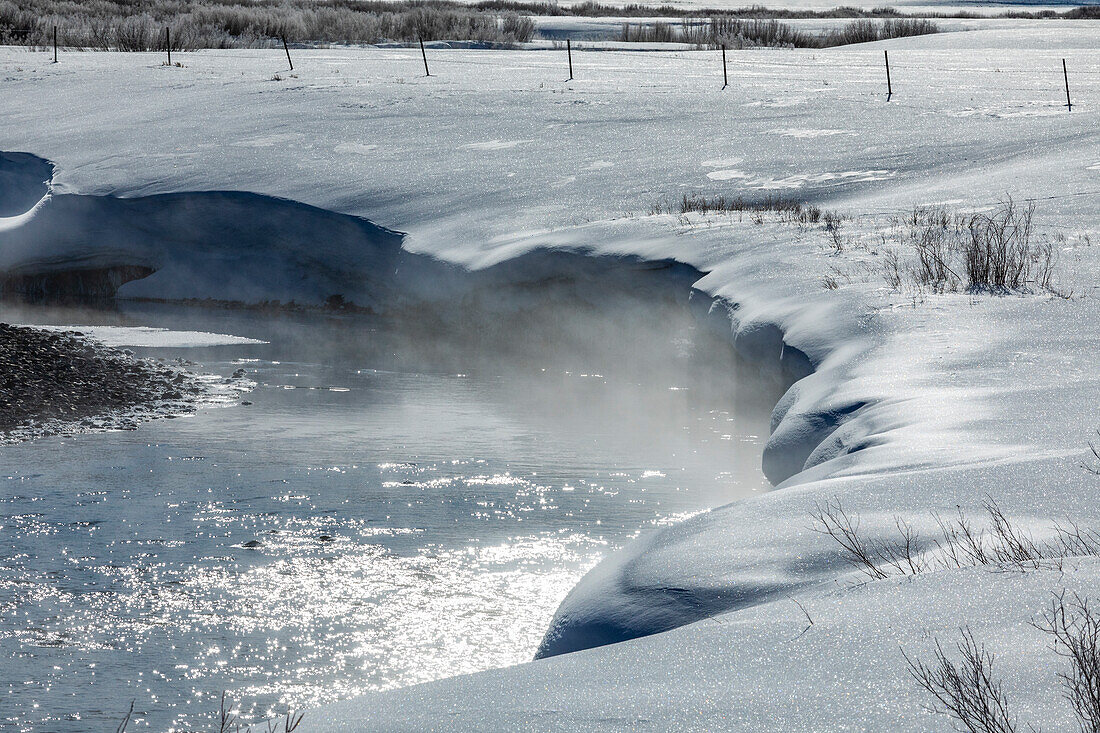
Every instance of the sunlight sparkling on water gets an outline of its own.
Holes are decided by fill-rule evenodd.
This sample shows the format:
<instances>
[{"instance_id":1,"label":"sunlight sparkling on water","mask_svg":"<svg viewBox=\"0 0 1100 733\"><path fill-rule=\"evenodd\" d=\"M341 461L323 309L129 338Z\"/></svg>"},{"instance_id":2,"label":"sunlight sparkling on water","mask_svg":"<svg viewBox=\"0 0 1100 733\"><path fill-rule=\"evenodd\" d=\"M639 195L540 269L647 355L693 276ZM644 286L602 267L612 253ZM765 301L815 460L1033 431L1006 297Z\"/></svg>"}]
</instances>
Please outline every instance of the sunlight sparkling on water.
<instances>
[{"instance_id":1,"label":"sunlight sparkling on water","mask_svg":"<svg viewBox=\"0 0 1100 733\"><path fill-rule=\"evenodd\" d=\"M149 704L172 709L169 726L180 731L208 722L215 691L230 689L245 720L345 698L366 691L387 689L530 660L560 600L607 549L608 539L588 532L542 529L554 521L527 522L536 531L484 542L472 539L460 546L437 542L420 526L380 526L376 517L325 508L313 488L296 489L280 479L267 497L244 497L210 489L184 499L159 491L160 537L155 526L111 533L110 504L134 499L130 491L84 490L74 495L74 517L84 508L103 506L93 519L74 520L67 513L26 511L42 501L23 492L42 481L37 472L5 475L0 503L19 510L4 513L4 535L50 543L56 559L25 552L13 554L0 564L0 645L10 660L49 656L52 664L22 686L9 700L49 695L54 688L108 685L113 709L59 712L37 709L20 720L42 724L110 719L125 699L144 692ZM435 463L392 462L301 467L301 475L359 481L376 469L382 489L399 492L405 506L440 504L437 495L465 494L466 514L451 521L505 523L520 530L533 514L551 512L568 518L583 513L595 496L616 502L623 486L665 480L665 472L653 469L601 472L569 482L488 469L485 459L456 459ZM168 467L216 466L200 455L163 455ZM665 526L697 512L651 513L647 524ZM256 510L256 499L286 511ZM135 660L132 665L117 665L120 652ZM404 536L411 551L391 549ZM646 505L642 494L626 501Z\"/></svg>"},{"instance_id":2,"label":"sunlight sparkling on water","mask_svg":"<svg viewBox=\"0 0 1100 733\"><path fill-rule=\"evenodd\" d=\"M423 538L415 554L397 554L378 542L379 538L424 534L421 529L380 527L362 519L312 515L308 494L284 493L272 499L301 507L301 513L278 520L238 509L232 501L213 500L185 506L174 504L168 521L191 523L193 537L232 537L257 532L254 544L220 545L224 554L204 555L181 564L163 555L188 543L180 540L132 539L109 541L97 556L62 554L66 568L46 572L62 582L41 582L27 554L9 557L0 567L0 606L9 622L0 626L0 641L16 642L21 649L62 648L68 664L54 665L45 678L28 682L44 692L55 684L92 683L105 672L95 652L141 653L151 646L167 646L179 655L153 670L138 669L131 683L146 686L151 698L180 706L172 721L180 728L205 720L211 708L208 696L223 685L248 702L241 712L248 717L342 699L361 692L391 688L530 660L558 602L597 559L606 542L577 532L547 532L509 537L505 542L446 547ZM433 467L388 464L384 473L422 477L419 482L386 481L409 490L452 485L506 485L516 489L515 499L487 512L517 514L538 507L547 488L508 474L432 477ZM74 532L94 536L99 522L56 523L38 512L6 516L5 533L64 539ZM173 701L170 689L190 688L191 696ZM86 579L72 588L63 577L72 575ZM106 492L86 492L82 498L94 502ZM8 494L0 502L11 504L25 500ZM312 471L342 472L342 467L318 467ZM39 722L57 719L45 713ZM88 583L101 590L87 593Z\"/></svg>"},{"instance_id":3,"label":"sunlight sparkling on water","mask_svg":"<svg viewBox=\"0 0 1100 733\"><path fill-rule=\"evenodd\" d=\"M564 596L599 559L648 528L671 524L759 487L757 433L736 422L727 404L695 393L544 369L525 375L483 378L369 368L360 360L313 362L260 330L256 342L154 354L190 357L223 376L241 368L258 384L243 407L208 410L189 418L148 423L134 432L75 436L0 447L0 728L76 732L112 730L135 699L134 731L209 729L224 689L246 722L351 696L529 661Z\"/></svg>"}]
</instances>

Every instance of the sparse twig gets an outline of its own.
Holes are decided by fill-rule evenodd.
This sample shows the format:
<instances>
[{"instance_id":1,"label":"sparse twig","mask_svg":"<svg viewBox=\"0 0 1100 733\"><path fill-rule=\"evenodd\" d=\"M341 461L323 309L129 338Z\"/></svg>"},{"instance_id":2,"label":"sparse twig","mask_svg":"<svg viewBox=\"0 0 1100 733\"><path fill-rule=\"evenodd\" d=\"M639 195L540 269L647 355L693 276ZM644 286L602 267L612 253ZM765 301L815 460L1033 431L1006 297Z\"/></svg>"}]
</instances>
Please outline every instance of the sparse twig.
<instances>
[{"instance_id":1,"label":"sparse twig","mask_svg":"<svg viewBox=\"0 0 1100 733\"><path fill-rule=\"evenodd\" d=\"M1061 570L1064 559L1069 557L1100 556L1100 532L1082 528L1072 521L1051 526L1055 540L1042 543L1036 541L1031 534L1010 519L992 498L987 497L983 504L988 520L987 526L979 527L960 510L956 516L948 520L937 514L932 515L939 533L929 537L919 535L911 525L899 517L894 518L896 533L886 539L872 538L861 532L859 516L850 515L837 499L817 505L811 515L814 520L813 530L832 538L840 545L847 560L874 581L894 576L914 575L937 569L955 569L972 566L987 566L1015 570L1034 570L1044 566Z\"/></svg>"},{"instance_id":2,"label":"sparse twig","mask_svg":"<svg viewBox=\"0 0 1100 733\"><path fill-rule=\"evenodd\" d=\"M219 733L229 733L237 722L237 717L230 712L233 705L231 699L229 702L229 707L227 707L227 693L223 690L221 694L221 698L219 712Z\"/></svg>"},{"instance_id":3,"label":"sparse twig","mask_svg":"<svg viewBox=\"0 0 1100 733\"><path fill-rule=\"evenodd\" d=\"M1006 697L999 681L993 674L994 655L977 642L969 628L964 628L956 647L960 660L954 663L944 651L938 639L932 664L911 657L901 650L912 676L921 687L934 697L937 704L932 710L950 714L961 728L969 733L1014 733L1018 728L1017 717L1010 712Z\"/></svg>"},{"instance_id":4,"label":"sparse twig","mask_svg":"<svg viewBox=\"0 0 1100 733\"><path fill-rule=\"evenodd\" d=\"M806 627L791 641L796 640L809 631L814 624L814 622L807 610L798 600L791 598L790 600L802 611L806 618L808 623Z\"/></svg>"},{"instance_id":5,"label":"sparse twig","mask_svg":"<svg viewBox=\"0 0 1100 733\"><path fill-rule=\"evenodd\" d=\"M234 704L232 700L227 697L227 693L222 691L219 715L219 733L240 733L242 726L240 719L232 711ZM277 718L266 721L264 729L265 733L293 733L300 725L304 717L304 713L295 713L289 710L282 719ZM252 725L248 725L244 727L245 733L251 733Z\"/></svg>"},{"instance_id":6,"label":"sparse twig","mask_svg":"<svg viewBox=\"0 0 1100 733\"><path fill-rule=\"evenodd\" d=\"M1087 471L1095 475L1100 476L1100 446L1089 440L1088 445L1090 450L1096 463L1094 466L1086 462L1082 462L1082 467ZM1096 431L1098 436L1100 436L1100 428Z\"/></svg>"},{"instance_id":7,"label":"sparse twig","mask_svg":"<svg viewBox=\"0 0 1100 733\"><path fill-rule=\"evenodd\" d=\"M116 729L116 733L124 733L131 719L135 705L135 701L132 700L127 713Z\"/></svg>"},{"instance_id":8,"label":"sparse twig","mask_svg":"<svg viewBox=\"0 0 1100 733\"><path fill-rule=\"evenodd\" d=\"M859 518L850 516L838 500L833 500L822 504L818 504L811 515L815 522L812 530L832 537L843 549L849 562L858 567L873 579L884 579L890 576L878 566L878 554L875 549L859 532Z\"/></svg>"},{"instance_id":9,"label":"sparse twig","mask_svg":"<svg viewBox=\"0 0 1100 733\"><path fill-rule=\"evenodd\" d=\"M1053 595L1050 607L1044 614L1043 620L1032 625L1053 637L1053 651L1071 662L1071 671L1058 674L1062 681L1065 696L1072 706L1082 733L1095 733L1100 730L1100 617L1087 599L1075 593L1070 595L1064 590Z\"/></svg>"}]
</instances>

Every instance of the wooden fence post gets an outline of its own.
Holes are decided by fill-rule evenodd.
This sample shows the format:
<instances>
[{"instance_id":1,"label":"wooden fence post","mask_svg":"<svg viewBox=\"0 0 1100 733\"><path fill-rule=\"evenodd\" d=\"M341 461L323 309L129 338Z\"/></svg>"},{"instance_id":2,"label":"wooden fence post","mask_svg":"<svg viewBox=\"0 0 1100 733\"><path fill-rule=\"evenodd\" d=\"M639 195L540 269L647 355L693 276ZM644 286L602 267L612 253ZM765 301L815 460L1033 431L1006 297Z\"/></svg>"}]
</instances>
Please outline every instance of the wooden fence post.
<instances>
[{"instance_id":1,"label":"wooden fence post","mask_svg":"<svg viewBox=\"0 0 1100 733\"><path fill-rule=\"evenodd\" d=\"M573 72L573 67L571 53L571 40L567 38L567 49L569 72L569 81L573 80L574 77Z\"/></svg>"},{"instance_id":2,"label":"wooden fence post","mask_svg":"<svg viewBox=\"0 0 1100 733\"><path fill-rule=\"evenodd\" d=\"M888 86L888 90L887 101L889 101L892 95L892 87L889 64L888 51L884 49L884 56L885 60L886 74Z\"/></svg>"},{"instance_id":3,"label":"wooden fence post","mask_svg":"<svg viewBox=\"0 0 1100 733\"><path fill-rule=\"evenodd\" d=\"M1062 61L1063 63L1063 69L1065 86L1067 102L1067 111L1072 111L1072 105L1068 83L1068 73L1066 65L1066 61L1063 57Z\"/></svg>"},{"instance_id":4,"label":"wooden fence post","mask_svg":"<svg viewBox=\"0 0 1100 733\"><path fill-rule=\"evenodd\" d=\"M422 55L425 71L426 76L430 76L430 73L426 56L426 53L422 37L420 37L419 40L420 48L422 52Z\"/></svg>"},{"instance_id":5,"label":"wooden fence post","mask_svg":"<svg viewBox=\"0 0 1100 733\"><path fill-rule=\"evenodd\" d=\"M53 27L53 56L54 54L53 62L58 64L58 38L57 27L55 24Z\"/></svg>"},{"instance_id":6,"label":"wooden fence post","mask_svg":"<svg viewBox=\"0 0 1100 733\"><path fill-rule=\"evenodd\" d=\"M722 53L723 73L724 83L722 88L725 89L728 85L728 76L726 56L726 48L725 44L722 44Z\"/></svg>"},{"instance_id":7,"label":"wooden fence post","mask_svg":"<svg viewBox=\"0 0 1100 733\"><path fill-rule=\"evenodd\" d=\"M288 61L289 66L291 71L293 71L293 65L290 54L289 55L289 50L285 35L281 36L283 42L284 48Z\"/></svg>"},{"instance_id":8,"label":"wooden fence post","mask_svg":"<svg viewBox=\"0 0 1100 733\"><path fill-rule=\"evenodd\" d=\"M172 63L171 58L170 28L166 26L165 30L166 42L167 57L168 61L167 62L170 67Z\"/></svg>"}]
</instances>

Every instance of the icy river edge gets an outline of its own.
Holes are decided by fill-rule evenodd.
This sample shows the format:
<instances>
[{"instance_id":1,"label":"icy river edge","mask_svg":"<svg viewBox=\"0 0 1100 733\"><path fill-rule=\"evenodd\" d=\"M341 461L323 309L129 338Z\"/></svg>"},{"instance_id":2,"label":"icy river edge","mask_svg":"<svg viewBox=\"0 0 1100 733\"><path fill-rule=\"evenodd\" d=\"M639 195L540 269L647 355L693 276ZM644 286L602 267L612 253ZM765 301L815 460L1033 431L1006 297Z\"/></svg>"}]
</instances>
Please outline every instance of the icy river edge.
<instances>
[{"instance_id":1,"label":"icy river edge","mask_svg":"<svg viewBox=\"0 0 1100 733\"><path fill-rule=\"evenodd\" d=\"M707 729L938 729L946 722L927 713L900 660L898 646L919 651L968 622L998 654L1008 689L1031 719L1067 722L1045 640L1026 624L1046 605L1052 587L1096 588L1097 567L1082 560L1073 573L956 571L858 585L832 544L808 529L814 503L836 497L861 516L868 534L889 537L896 514L922 522L932 510L979 512L984 494L992 494L1010 514L1038 530L1066 516L1095 527L1094 479L1079 468L1095 422L1097 307L1092 288L1098 269L1093 249L1068 245L1067 267L1084 287L1076 298L936 296L919 303L859 278L837 291L821 291L820 273L831 260L819 239L771 222L754 227L720 219L685 228L673 216L563 226L549 233L498 240L498 260L537 246L599 243L600 251L676 257L710 273L695 288L739 305L737 333L760 334L773 361L782 353L777 334L818 367L784 401L784 419L825 414L861 404L835 439L850 450L819 455L825 461L789 479L780 491L702 515L606 562L579 586L561 610L570 629L637 622L639 628L658 628L686 606L737 610L663 634L511 668L355 700L308 714L310 730L409 729L614 729L624 727ZM1058 181L1060 191L1088 189L1087 166L1068 162L1096 153L1095 133L1082 130L1041 152L1029 147L1028 177ZM999 130L1004 148L1023 149L1031 139L1048 136L1049 119L980 122ZM148 176L124 165L114 171L116 190L133 196L146 186L184 190L196 167L148 184L122 182ZM971 178L983 180L983 190L1001 190L1019 173L1018 160L992 154ZM1096 208L1081 200L1047 207L1048 222L1088 232ZM65 166L64 141L40 131L35 149ZM908 195L942 200L967 183L918 181L926 190ZM958 149L929 142L923 169L954 162ZM950 97L936 102L948 113L970 104ZM409 245L428 246L430 231L412 234ZM807 632L806 615L785 597L798 598L813 622ZM889 128L869 124L871 136ZM767 100L775 89L754 92Z\"/></svg>"}]
</instances>

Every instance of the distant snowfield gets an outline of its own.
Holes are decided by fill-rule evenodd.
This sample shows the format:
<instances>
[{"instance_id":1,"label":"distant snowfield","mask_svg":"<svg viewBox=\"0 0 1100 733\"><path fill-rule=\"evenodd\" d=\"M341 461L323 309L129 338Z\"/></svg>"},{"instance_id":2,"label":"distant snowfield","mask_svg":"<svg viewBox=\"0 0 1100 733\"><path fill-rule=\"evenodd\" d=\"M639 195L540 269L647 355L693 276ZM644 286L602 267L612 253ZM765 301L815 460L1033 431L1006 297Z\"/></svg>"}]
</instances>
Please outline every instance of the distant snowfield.
<instances>
[{"instance_id":1,"label":"distant snowfield","mask_svg":"<svg viewBox=\"0 0 1100 733\"><path fill-rule=\"evenodd\" d=\"M30 152L55 162L54 195L34 216L35 226L64 228L98 196L118 196L155 209L157 226L187 226L189 206L239 206L231 241L181 245L169 254L132 238L112 238L111 262L140 261L158 273L122 286L121 295L152 295L164 287L227 298L247 283L250 296L323 300L327 281L268 280L286 264L339 255L338 269L366 267L394 234L318 214L317 249L305 254L281 239L269 262L244 230L279 197L352 216L404 233L404 249L476 269L550 247L680 260L709 274L696 283L701 323L725 333L745 357L800 379L777 406L764 466L785 482L775 492L713 510L644 536L594 569L564 601L547 641L556 651L653 633L624 643L362 698L308 712L302 730L948 730L907 675L899 650L921 655L968 623L992 651L1022 718L1052 730L1071 726L1056 675L1063 667L1029 623L1063 584L1095 596L1100 576L1095 561L1069 561L1070 572L995 573L973 569L867 583L847 566L832 541L810 530L815 503L840 499L871 538L890 539L897 515L926 527L932 512L978 514L986 494L1029 528L1073 518L1087 528L1100 528L1099 480L1081 468L1100 418L1100 300L1100 226L1099 25L1046 20L829 51L730 51L730 88L721 91L720 56L713 52L574 52L575 81L568 83L563 51L429 50L432 77L424 78L418 51L393 48L295 52L295 72L272 50L174 54L184 68L163 67L158 54L65 53L56 66L42 53L0 49L0 73L9 100L0 111L0 147ZM1007 196L1037 199L1039 229L1059 252L1059 284L1072 297L921 294L887 288L881 273L890 220L919 204L948 202L962 210L986 210ZM839 253L820 225L801 228L751 216L653 214L684 195L762 196L775 191L851 215ZM105 256L86 231L51 240L50 266ZM14 233L0 232L0 267L47 262ZM882 49L889 48L895 96L886 102ZM1074 110L1064 108L1062 58L1067 58ZM401 279L394 289L422 292L432 285ZM262 198L189 194L245 190ZM236 257L255 258L229 278Z\"/></svg>"},{"instance_id":2,"label":"distant snowfield","mask_svg":"<svg viewBox=\"0 0 1100 733\"><path fill-rule=\"evenodd\" d=\"M553 47L553 42L564 43L565 38L571 38L575 48L632 48L646 50L693 50L693 45L677 43L623 43L619 41L624 25L651 27L658 23L671 26L674 31L683 24L704 25L708 23L707 17L701 12L698 18L655 16L590 17L586 16L533 16L538 38L528 45L535 47ZM991 17L1014 11L1036 13L1045 10L1061 13L1078 5L1046 6L1011 4L961 6L957 5L927 6L896 4L890 5L906 15L966 13L977 17L955 18L936 17L933 21L941 32L974 31L999 31L1019 29L1022 23L1018 19ZM779 22L808 33L820 33L836 30L852 22L853 18L787 18ZM671 4L686 11L696 8L701 10L725 7L737 9L746 7L743 3L712 3L704 1L697 3ZM821 11L834 10L837 3L811 3L806 5L794 4L795 9ZM957 41L967 48L981 47L981 38L973 36ZM1048 34L1044 40L1049 49L1061 44L1054 34ZM857 3L845 5L869 10L883 6L871 3ZM1004 48L1003 38L994 37L986 41L993 48ZM1089 21L1053 21L1057 23L1080 23ZM663 2L648 3L653 7L668 4ZM793 4L785 3L781 7L790 8ZM1070 47L1079 42L1070 39Z\"/></svg>"},{"instance_id":3,"label":"distant snowfield","mask_svg":"<svg viewBox=\"0 0 1100 733\"><path fill-rule=\"evenodd\" d=\"M982 0L971 2L964 0L902 0L885 6L866 0L856 0L850 3L839 3L834 0L785 0L781 3L763 3L763 7L771 7L804 10L831 10L841 6L860 8L869 10L880 7L894 7L907 13L918 14L957 12L963 11L980 15L993 15L1012 10L1035 12L1042 10L1053 10L1060 11L1086 3L1031 3L1026 0L1005 0L1001 2L986 2ZM752 6L743 0L641 0L637 4L646 7L658 7L667 5L687 11L711 9L737 9ZM580 5L584 0L566 0L560 5L565 6Z\"/></svg>"}]
</instances>

